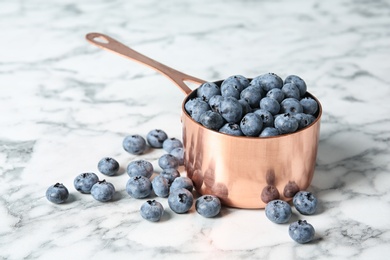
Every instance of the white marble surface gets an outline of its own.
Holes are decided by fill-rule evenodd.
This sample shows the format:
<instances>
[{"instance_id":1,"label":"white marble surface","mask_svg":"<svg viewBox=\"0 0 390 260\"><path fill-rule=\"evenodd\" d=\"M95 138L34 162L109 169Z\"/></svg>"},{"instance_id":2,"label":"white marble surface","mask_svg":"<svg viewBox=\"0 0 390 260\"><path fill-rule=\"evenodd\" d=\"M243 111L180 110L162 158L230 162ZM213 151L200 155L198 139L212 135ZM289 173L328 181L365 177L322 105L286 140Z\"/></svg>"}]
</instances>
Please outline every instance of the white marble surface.
<instances>
[{"instance_id":1,"label":"white marble surface","mask_svg":"<svg viewBox=\"0 0 390 260\"><path fill-rule=\"evenodd\" d=\"M0 259L293 259L387 259L390 252L390 130L390 30L390 1L221 1L141 1L84 1L64 0L8 1L2 0L0 7ZM138 210L143 201L130 198L125 191L127 173L107 178L115 185L118 192L113 203L99 203L90 196L76 192L72 184L75 176L84 171L97 171L97 161L104 156L114 156L124 167L137 157L127 154L121 147L123 136L132 133L145 134L153 128L162 128L171 136L181 138L180 116L183 94L169 81L154 71L96 48L85 41L84 34L94 31L109 34L145 54L182 71L207 80L217 80L237 73L251 77L267 72L275 72L283 77L295 73L307 80L309 91L321 99L324 110L316 171L310 190L319 197L321 207L317 215L305 217L317 230L315 242L301 246L289 238L286 225L271 224L262 211L225 208L217 219L204 219L193 210L188 214L178 215L169 210L166 199L160 200L166 208L165 216L160 223L149 223L140 217ZM71 195L68 203L56 206L45 199L46 187L60 181L69 188ZM158 171L157 160L163 151L153 151L139 157L152 161ZM294 219L301 217L295 212Z\"/></svg>"}]
</instances>

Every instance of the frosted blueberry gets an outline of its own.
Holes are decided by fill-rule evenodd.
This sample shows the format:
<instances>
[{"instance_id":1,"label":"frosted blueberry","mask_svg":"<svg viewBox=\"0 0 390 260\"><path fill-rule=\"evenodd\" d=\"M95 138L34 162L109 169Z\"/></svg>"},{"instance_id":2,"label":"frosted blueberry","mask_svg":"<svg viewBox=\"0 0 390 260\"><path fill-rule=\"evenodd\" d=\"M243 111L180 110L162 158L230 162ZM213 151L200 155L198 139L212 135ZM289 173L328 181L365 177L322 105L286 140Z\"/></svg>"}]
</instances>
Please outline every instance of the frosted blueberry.
<instances>
[{"instance_id":1,"label":"frosted blueberry","mask_svg":"<svg viewBox=\"0 0 390 260\"><path fill-rule=\"evenodd\" d=\"M221 92L219 86L212 82L207 82L202 84L201 84L197 90L197 97L199 97L204 101L208 102L212 96L217 95L221 95Z\"/></svg>"},{"instance_id":2,"label":"frosted blueberry","mask_svg":"<svg viewBox=\"0 0 390 260\"><path fill-rule=\"evenodd\" d=\"M193 204L193 196L191 192L186 189L182 188L178 189L176 189L169 194L168 199L168 204L172 211L179 214L185 213L189 211Z\"/></svg>"},{"instance_id":3,"label":"frosted blueberry","mask_svg":"<svg viewBox=\"0 0 390 260\"><path fill-rule=\"evenodd\" d=\"M295 84L291 82L292 83L285 83L281 89L284 94L285 98L294 98L299 100L300 98L300 92L298 88Z\"/></svg>"},{"instance_id":4,"label":"frosted blueberry","mask_svg":"<svg viewBox=\"0 0 390 260\"><path fill-rule=\"evenodd\" d=\"M307 243L313 240L315 233L314 227L305 220L299 220L295 222L294 222L289 225L289 234L292 239L297 242L302 244Z\"/></svg>"},{"instance_id":5,"label":"frosted blueberry","mask_svg":"<svg viewBox=\"0 0 390 260\"><path fill-rule=\"evenodd\" d=\"M134 176L136 177L131 177L128 181L126 185L126 192L132 197L138 199L145 198L149 196L152 190L152 186L151 182L148 177L140 176Z\"/></svg>"},{"instance_id":6,"label":"frosted blueberry","mask_svg":"<svg viewBox=\"0 0 390 260\"><path fill-rule=\"evenodd\" d=\"M152 176L154 169L152 164L148 161L140 159L141 160L136 160L129 163L127 167L127 172L130 177L133 177L141 175L142 176L146 176L144 177L149 178Z\"/></svg>"},{"instance_id":7,"label":"frosted blueberry","mask_svg":"<svg viewBox=\"0 0 390 260\"><path fill-rule=\"evenodd\" d=\"M170 187L170 192L172 192L174 190L183 188L188 190L191 192L193 189L193 183L191 179L185 176L181 176L176 178L175 178Z\"/></svg>"},{"instance_id":8,"label":"frosted blueberry","mask_svg":"<svg viewBox=\"0 0 390 260\"><path fill-rule=\"evenodd\" d=\"M285 79L284 83L293 83L298 87L300 94L301 98L302 97L306 94L307 87L306 84L304 80L298 76L294 75L290 75Z\"/></svg>"},{"instance_id":9,"label":"frosted blueberry","mask_svg":"<svg viewBox=\"0 0 390 260\"><path fill-rule=\"evenodd\" d=\"M138 135L128 135L130 136L126 136L123 141L123 146L124 150L130 153L135 155L139 155L143 153L146 149L146 142L144 138L142 136Z\"/></svg>"},{"instance_id":10,"label":"frosted blueberry","mask_svg":"<svg viewBox=\"0 0 390 260\"><path fill-rule=\"evenodd\" d=\"M229 123L238 123L241 119L243 114L242 107L242 106L236 98L230 97L226 97L228 98L223 99L220 104L220 113L225 120Z\"/></svg>"},{"instance_id":11,"label":"frosted blueberry","mask_svg":"<svg viewBox=\"0 0 390 260\"><path fill-rule=\"evenodd\" d=\"M260 104L260 108L268 111L273 115L279 114L280 106L279 102L272 98L268 97L265 97L261 99Z\"/></svg>"},{"instance_id":12,"label":"frosted blueberry","mask_svg":"<svg viewBox=\"0 0 390 260\"><path fill-rule=\"evenodd\" d=\"M98 170L103 174L108 176L112 176L116 174L118 172L119 168L119 164L114 158L108 157L103 157L98 163Z\"/></svg>"},{"instance_id":13,"label":"frosted blueberry","mask_svg":"<svg viewBox=\"0 0 390 260\"><path fill-rule=\"evenodd\" d=\"M277 88L272 88L274 89L269 90L266 95L268 97L272 98L276 100L280 103L282 102L285 97L283 92L282 90Z\"/></svg>"},{"instance_id":14,"label":"frosted blueberry","mask_svg":"<svg viewBox=\"0 0 390 260\"><path fill-rule=\"evenodd\" d=\"M165 154L161 156L158 161L159 166L163 169L172 168L178 168L179 164L179 160L174 156L170 154Z\"/></svg>"},{"instance_id":15,"label":"frosted blueberry","mask_svg":"<svg viewBox=\"0 0 390 260\"><path fill-rule=\"evenodd\" d=\"M221 209L221 203L218 197L217 197L213 195L203 195L196 200L195 204L195 208L198 213L202 216L207 217L205 218L210 218L214 217L218 215Z\"/></svg>"},{"instance_id":16,"label":"frosted blueberry","mask_svg":"<svg viewBox=\"0 0 390 260\"><path fill-rule=\"evenodd\" d=\"M82 193L88 194L91 193L92 186L99 181L99 180L98 176L94 173L90 172L86 173L82 173L77 176L76 177L74 180L74 186L76 190Z\"/></svg>"},{"instance_id":17,"label":"frosted blueberry","mask_svg":"<svg viewBox=\"0 0 390 260\"><path fill-rule=\"evenodd\" d=\"M94 199L99 201L101 202L105 202L110 201L113 197L115 193L115 188L113 184L104 180L100 181L97 182L97 183L93 185L91 190L91 194Z\"/></svg>"},{"instance_id":18,"label":"frosted blueberry","mask_svg":"<svg viewBox=\"0 0 390 260\"><path fill-rule=\"evenodd\" d=\"M240 123L240 128L244 135L249 136L257 136L259 135L261 131L263 126L263 122L261 118L258 114L254 113L247 113L243 118Z\"/></svg>"},{"instance_id":19,"label":"frosted blueberry","mask_svg":"<svg viewBox=\"0 0 390 260\"><path fill-rule=\"evenodd\" d=\"M56 183L48 188L46 192L46 198L51 202L56 204L60 204L65 202L68 199L69 195L68 189L61 183Z\"/></svg>"},{"instance_id":20,"label":"frosted blueberry","mask_svg":"<svg viewBox=\"0 0 390 260\"><path fill-rule=\"evenodd\" d=\"M314 214L317 208L317 206L318 202L316 197L310 192L306 191L298 191L293 198L293 203L298 212L305 215L310 215Z\"/></svg>"},{"instance_id":21,"label":"frosted blueberry","mask_svg":"<svg viewBox=\"0 0 390 260\"><path fill-rule=\"evenodd\" d=\"M262 131L259 136L262 137L267 137L278 136L280 134L278 129L277 129L273 127L265 127Z\"/></svg>"},{"instance_id":22,"label":"frosted blueberry","mask_svg":"<svg viewBox=\"0 0 390 260\"><path fill-rule=\"evenodd\" d=\"M203 113L211 109L208 103L205 101L198 99L197 98L192 108L192 111L190 115L196 122L200 122L200 118Z\"/></svg>"},{"instance_id":23,"label":"frosted blueberry","mask_svg":"<svg viewBox=\"0 0 390 260\"><path fill-rule=\"evenodd\" d=\"M237 101L241 104L242 108L242 114L243 116L248 113L252 111L252 109L248 102L244 99L240 99Z\"/></svg>"},{"instance_id":24,"label":"frosted blueberry","mask_svg":"<svg viewBox=\"0 0 390 260\"><path fill-rule=\"evenodd\" d=\"M265 208L265 213L268 219L273 222L279 224L287 223L290 219L292 215L292 210L290 205L286 202L282 200L273 200L269 202L268 202Z\"/></svg>"},{"instance_id":25,"label":"frosted blueberry","mask_svg":"<svg viewBox=\"0 0 390 260\"><path fill-rule=\"evenodd\" d=\"M253 108L258 108L259 106L260 101L262 97L262 92L261 94L260 88L254 86L250 86L246 88L240 93L240 99L243 99L247 101L249 105Z\"/></svg>"},{"instance_id":26,"label":"frosted blueberry","mask_svg":"<svg viewBox=\"0 0 390 260\"><path fill-rule=\"evenodd\" d=\"M233 77L229 77L222 82L221 87L221 95L224 97L233 97L237 99L241 98L240 97L240 94L241 92L244 88L241 83L238 79Z\"/></svg>"},{"instance_id":27,"label":"frosted blueberry","mask_svg":"<svg viewBox=\"0 0 390 260\"><path fill-rule=\"evenodd\" d=\"M163 144L163 143L168 137L166 133L163 130L159 129L156 129L149 131L146 138L149 145L154 148L162 148Z\"/></svg>"},{"instance_id":28,"label":"frosted blueberry","mask_svg":"<svg viewBox=\"0 0 390 260\"><path fill-rule=\"evenodd\" d=\"M171 168L166 168L168 169L164 169L160 174L162 176L166 179L168 180L168 184L171 185L175 178L180 177L180 173L177 169Z\"/></svg>"},{"instance_id":29,"label":"frosted blueberry","mask_svg":"<svg viewBox=\"0 0 390 260\"><path fill-rule=\"evenodd\" d=\"M268 73L261 75L254 78L253 79L251 83L251 85L253 81L253 85L257 85L261 86L264 91L267 92L270 90L274 88L278 88L281 89L283 85L283 80L277 75L273 73Z\"/></svg>"},{"instance_id":30,"label":"frosted blueberry","mask_svg":"<svg viewBox=\"0 0 390 260\"><path fill-rule=\"evenodd\" d=\"M303 108L303 112L307 114L313 115L317 112L318 108L318 105L316 101L312 98L308 97L305 97L300 100L300 104L301 104Z\"/></svg>"},{"instance_id":31,"label":"frosted blueberry","mask_svg":"<svg viewBox=\"0 0 390 260\"><path fill-rule=\"evenodd\" d=\"M167 197L169 194L169 184L168 180L161 175L158 175L154 177L151 183L152 183L152 188L155 194L160 197Z\"/></svg>"},{"instance_id":32,"label":"frosted blueberry","mask_svg":"<svg viewBox=\"0 0 390 260\"><path fill-rule=\"evenodd\" d=\"M244 76L240 75L234 75L229 77L226 79L230 80L228 79L233 78L236 80L238 80L241 85L244 89L249 86L250 82L249 79Z\"/></svg>"},{"instance_id":33,"label":"frosted blueberry","mask_svg":"<svg viewBox=\"0 0 390 260\"><path fill-rule=\"evenodd\" d=\"M223 127L219 129L219 132L235 136L242 136L244 135L241 130L239 125L235 123L228 123L223 126Z\"/></svg>"},{"instance_id":34,"label":"frosted blueberry","mask_svg":"<svg viewBox=\"0 0 390 260\"><path fill-rule=\"evenodd\" d=\"M299 124L297 119L295 118L290 114L288 113L284 113L286 114L281 114L276 116L274 121L275 127L276 128L278 129L280 133L284 134L291 133L295 132L298 128Z\"/></svg>"},{"instance_id":35,"label":"frosted blueberry","mask_svg":"<svg viewBox=\"0 0 390 260\"><path fill-rule=\"evenodd\" d=\"M268 111L264 109L258 109L253 112L258 115L259 115L262 120L263 124L263 127L273 127L274 125L274 118L272 114Z\"/></svg>"},{"instance_id":36,"label":"frosted blueberry","mask_svg":"<svg viewBox=\"0 0 390 260\"><path fill-rule=\"evenodd\" d=\"M280 113L291 113L289 114L297 113L301 113L303 112L303 108L299 101L300 100L298 100L294 98L285 98L280 104Z\"/></svg>"},{"instance_id":37,"label":"frosted blueberry","mask_svg":"<svg viewBox=\"0 0 390 260\"><path fill-rule=\"evenodd\" d=\"M174 138L169 138L164 141L163 144L163 149L168 153L170 153L173 149L181 147L182 149L183 145L182 142L180 140L173 137Z\"/></svg>"},{"instance_id":38,"label":"frosted blueberry","mask_svg":"<svg viewBox=\"0 0 390 260\"><path fill-rule=\"evenodd\" d=\"M301 129L306 127L312 123L312 122L308 115L304 113L296 113L292 115L294 118L298 120L298 125L299 123L298 129Z\"/></svg>"},{"instance_id":39,"label":"frosted blueberry","mask_svg":"<svg viewBox=\"0 0 390 260\"><path fill-rule=\"evenodd\" d=\"M154 200L148 200L144 203L143 203L140 209L140 213L143 218L149 221L154 222L158 222L161 218L164 212L164 209L161 203Z\"/></svg>"},{"instance_id":40,"label":"frosted blueberry","mask_svg":"<svg viewBox=\"0 0 390 260\"><path fill-rule=\"evenodd\" d=\"M224 124L224 120L220 114L216 112L210 110L205 112L200 116L200 120L199 122L204 126L209 129L215 130L219 130L223 125Z\"/></svg>"},{"instance_id":41,"label":"frosted blueberry","mask_svg":"<svg viewBox=\"0 0 390 260\"><path fill-rule=\"evenodd\" d=\"M214 95L216 96L212 96L209 100L209 102L208 102L210 107L212 111L219 113L220 111L220 102L225 98L220 95Z\"/></svg>"},{"instance_id":42,"label":"frosted blueberry","mask_svg":"<svg viewBox=\"0 0 390 260\"><path fill-rule=\"evenodd\" d=\"M184 148L180 147L174 149L169 153L178 159L179 163L179 165L184 165Z\"/></svg>"}]
</instances>

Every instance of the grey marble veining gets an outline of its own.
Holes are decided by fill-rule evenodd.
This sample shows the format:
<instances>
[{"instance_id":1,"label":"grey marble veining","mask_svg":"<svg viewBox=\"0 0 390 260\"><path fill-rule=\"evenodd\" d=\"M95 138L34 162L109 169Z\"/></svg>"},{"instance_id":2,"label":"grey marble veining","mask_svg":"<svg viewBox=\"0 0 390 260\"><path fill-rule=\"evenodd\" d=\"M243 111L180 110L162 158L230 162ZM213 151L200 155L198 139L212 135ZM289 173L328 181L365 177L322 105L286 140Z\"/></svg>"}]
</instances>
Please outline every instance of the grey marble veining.
<instances>
[{"instance_id":1,"label":"grey marble veining","mask_svg":"<svg viewBox=\"0 0 390 260\"><path fill-rule=\"evenodd\" d=\"M68 0L2 1L0 6L0 259L302 259L387 259L390 252L390 141L390 43L390 1L249 1L153 1L78 1ZM138 157L126 153L121 146L124 136L131 133L145 134L154 127L164 129L170 136L181 138L181 106L184 96L169 80L143 66L101 50L85 42L85 34L94 31L105 33L155 59L189 74L211 81L222 79L234 74L240 74L250 77L272 71L283 77L295 73L306 80L310 92L320 99L324 109L315 175L310 189L320 200L320 207L316 215L304 217L316 228L315 242L301 246L289 238L286 225L276 225L269 222L262 210L223 209L219 217L212 219L201 218L192 207L189 214L177 215L170 210L165 199L160 199L166 210L160 223L149 223L140 217L139 208L144 201L130 198L125 191L127 176L124 169L130 161L139 158L150 160L159 172L157 161L164 151L155 150ZM99 203L90 196L78 193L72 186L75 175L88 171L97 172L97 162L104 156L114 156L122 166L121 175L107 178L115 185L117 192L112 203ZM71 194L67 204L56 205L46 201L45 194L47 187L57 182L65 183ZM303 217L294 211L293 221Z\"/></svg>"}]
</instances>

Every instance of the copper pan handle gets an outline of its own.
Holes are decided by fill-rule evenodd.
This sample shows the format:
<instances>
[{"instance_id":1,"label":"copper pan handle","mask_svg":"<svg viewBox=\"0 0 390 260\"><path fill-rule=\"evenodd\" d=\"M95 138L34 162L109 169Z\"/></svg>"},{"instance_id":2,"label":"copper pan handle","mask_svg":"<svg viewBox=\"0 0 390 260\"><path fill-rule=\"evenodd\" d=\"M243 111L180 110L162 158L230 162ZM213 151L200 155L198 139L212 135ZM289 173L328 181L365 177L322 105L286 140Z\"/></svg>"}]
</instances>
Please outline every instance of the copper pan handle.
<instances>
[{"instance_id":1,"label":"copper pan handle","mask_svg":"<svg viewBox=\"0 0 390 260\"><path fill-rule=\"evenodd\" d=\"M120 55L138 62L151 68L159 72L174 82L186 95L193 91L185 83L185 81L192 82L200 85L206 81L183 73L163 64L152 59L136 51L114 39L106 35L99 33L88 33L86 36L87 41L103 49L108 50Z\"/></svg>"}]
</instances>

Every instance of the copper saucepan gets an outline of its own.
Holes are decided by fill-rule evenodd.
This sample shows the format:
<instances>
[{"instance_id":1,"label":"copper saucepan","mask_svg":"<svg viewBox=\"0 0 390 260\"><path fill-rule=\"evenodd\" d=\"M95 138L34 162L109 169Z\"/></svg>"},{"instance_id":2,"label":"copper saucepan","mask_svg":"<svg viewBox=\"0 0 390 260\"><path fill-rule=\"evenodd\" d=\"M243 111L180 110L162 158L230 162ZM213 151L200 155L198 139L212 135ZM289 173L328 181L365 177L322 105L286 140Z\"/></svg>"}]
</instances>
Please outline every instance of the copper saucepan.
<instances>
[{"instance_id":1,"label":"copper saucepan","mask_svg":"<svg viewBox=\"0 0 390 260\"><path fill-rule=\"evenodd\" d=\"M224 205L240 208L264 208L270 197L289 201L297 190L304 190L310 185L314 172L318 145L322 108L320 103L310 92L306 95L315 99L319 105L315 120L310 126L291 134L287 134L275 137L262 138L256 137L238 137L220 133L206 128L192 119L183 107L187 100L196 97L196 90L192 90L185 84L186 80L200 85L206 81L186 74L171 68L137 52L108 36L98 33L90 33L85 36L89 42L101 48L119 54L153 68L173 81L187 96L184 100L182 106L183 143L185 150L185 168L188 176L193 180L196 190L201 194L212 194L219 197ZM217 81L218 85L223 81Z\"/></svg>"}]
</instances>

